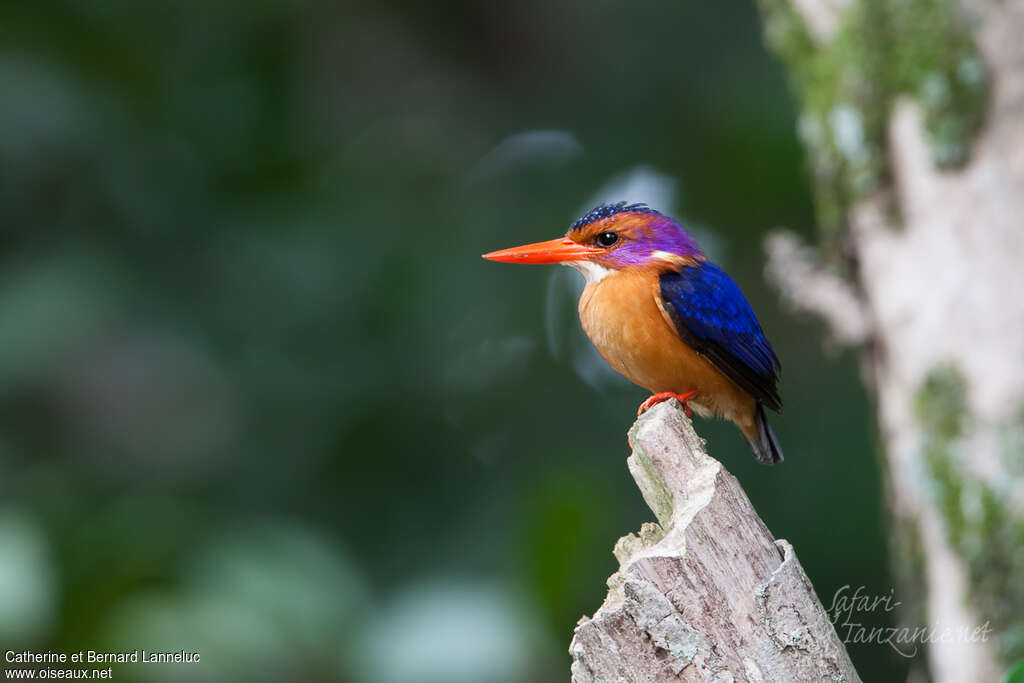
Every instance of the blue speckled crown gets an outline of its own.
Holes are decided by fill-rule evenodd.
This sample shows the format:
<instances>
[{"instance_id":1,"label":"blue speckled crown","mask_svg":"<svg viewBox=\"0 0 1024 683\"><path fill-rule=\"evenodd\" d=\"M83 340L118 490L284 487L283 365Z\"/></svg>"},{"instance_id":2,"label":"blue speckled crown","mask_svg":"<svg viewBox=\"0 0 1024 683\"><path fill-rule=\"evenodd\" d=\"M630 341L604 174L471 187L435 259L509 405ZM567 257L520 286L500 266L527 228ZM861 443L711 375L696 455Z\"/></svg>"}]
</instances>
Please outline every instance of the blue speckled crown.
<instances>
[{"instance_id":1,"label":"blue speckled crown","mask_svg":"<svg viewBox=\"0 0 1024 683\"><path fill-rule=\"evenodd\" d=\"M649 207L644 203L638 203L628 204L624 201L613 204L602 204L592 209L587 213L576 221L571 227L574 231L598 220L603 219L616 214L629 212L644 213L648 214L661 215L659 212Z\"/></svg>"}]
</instances>

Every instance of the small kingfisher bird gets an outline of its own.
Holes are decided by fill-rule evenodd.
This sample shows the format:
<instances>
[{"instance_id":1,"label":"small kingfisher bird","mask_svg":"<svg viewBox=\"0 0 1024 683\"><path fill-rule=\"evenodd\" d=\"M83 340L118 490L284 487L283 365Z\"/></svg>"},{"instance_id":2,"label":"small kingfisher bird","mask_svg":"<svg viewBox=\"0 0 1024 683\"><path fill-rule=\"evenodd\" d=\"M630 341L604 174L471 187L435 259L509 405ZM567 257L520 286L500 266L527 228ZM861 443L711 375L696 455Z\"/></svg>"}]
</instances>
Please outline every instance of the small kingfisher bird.
<instances>
[{"instance_id":1,"label":"small kingfisher bird","mask_svg":"<svg viewBox=\"0 0 1024 683\"><path fill-rule=\"evenodd\" d=\"M782 405L777 386L781 365L742 291L722 269L708 261L693 239L675 221L643 204L620 203L596 206L572 225L565 237L488 253L483 258L499 262L568 265L580 271L587 281L577 307L583 329L604 359L618 372L653 394L639 406L638 415L657 403L674 398L703 417L722 416L737 424L759 463L772 464L783 461L783 453L765 415L764 407L780 412Z\"/></svg>"}]
</instances>

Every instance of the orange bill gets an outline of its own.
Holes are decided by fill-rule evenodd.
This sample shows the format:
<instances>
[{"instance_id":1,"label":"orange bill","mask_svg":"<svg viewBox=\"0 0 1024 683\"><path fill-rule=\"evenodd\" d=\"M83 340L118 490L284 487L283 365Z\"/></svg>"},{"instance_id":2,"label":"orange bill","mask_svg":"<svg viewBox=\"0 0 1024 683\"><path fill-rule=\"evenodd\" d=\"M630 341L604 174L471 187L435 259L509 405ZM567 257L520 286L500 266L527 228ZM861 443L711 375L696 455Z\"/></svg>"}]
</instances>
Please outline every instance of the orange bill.
<instances>
[{"instance_id":1,"label":"orange bill","mask_svg":"<svg viewBox=\"0 0 1024 683\"><path fill-rule=\"evenodd\" d=\"M485 259L502 262L532 264L554 264L587 259L603 252L602 248L579 244L567 238L559 238L550 240L492 252L482 255Z\"/></svg>"}]
</instances>

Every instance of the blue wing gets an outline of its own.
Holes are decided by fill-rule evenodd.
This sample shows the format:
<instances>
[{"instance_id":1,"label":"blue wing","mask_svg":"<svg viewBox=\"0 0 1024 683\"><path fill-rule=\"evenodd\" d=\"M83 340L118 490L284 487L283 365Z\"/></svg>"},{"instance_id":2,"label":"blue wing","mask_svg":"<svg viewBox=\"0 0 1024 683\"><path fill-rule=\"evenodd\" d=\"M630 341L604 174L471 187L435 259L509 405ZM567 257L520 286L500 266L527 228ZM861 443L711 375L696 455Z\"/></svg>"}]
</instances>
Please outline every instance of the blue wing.
<instances>
[{"instance_id":1,"label":"blue wing","mask_svg":"<svg viewBox=\"0 0 1024 683\"><path fill-rule=\"evenodd\" d=\"M727 274L715 265L705 263L660 275L660 290L662 301L678 332L685 342L708 359L729 378L769 408L778 411L783 406L777 390L778 377L781 367L779 361L742 292Z\"/></svg>"}]
</instances>

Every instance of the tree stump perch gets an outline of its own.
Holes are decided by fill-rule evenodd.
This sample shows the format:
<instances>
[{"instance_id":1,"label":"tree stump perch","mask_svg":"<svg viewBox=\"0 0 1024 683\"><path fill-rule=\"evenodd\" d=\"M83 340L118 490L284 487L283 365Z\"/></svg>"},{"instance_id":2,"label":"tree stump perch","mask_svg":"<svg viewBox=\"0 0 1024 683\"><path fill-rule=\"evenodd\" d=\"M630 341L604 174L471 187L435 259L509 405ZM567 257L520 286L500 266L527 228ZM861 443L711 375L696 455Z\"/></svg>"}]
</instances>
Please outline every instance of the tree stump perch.
<instances>
[{"instance_id":1,"label":"tree stump perch","mask_svg":"<svg viewBox=\"0 0 1024 683\"><path fill-rule=\"evenodd\" d=\"M608 581L609 593L594 617L579 620L570 646L572 683L641 683L651 681L860 681L857 673L788 541L775 539L753 508L737 480L709 455L677 401L659 404L640 417L629 432L633 452L626 462L658 524L645 523L639 533L622 537L613 549L621 567Z\"/></svg>"}]
</instances>

